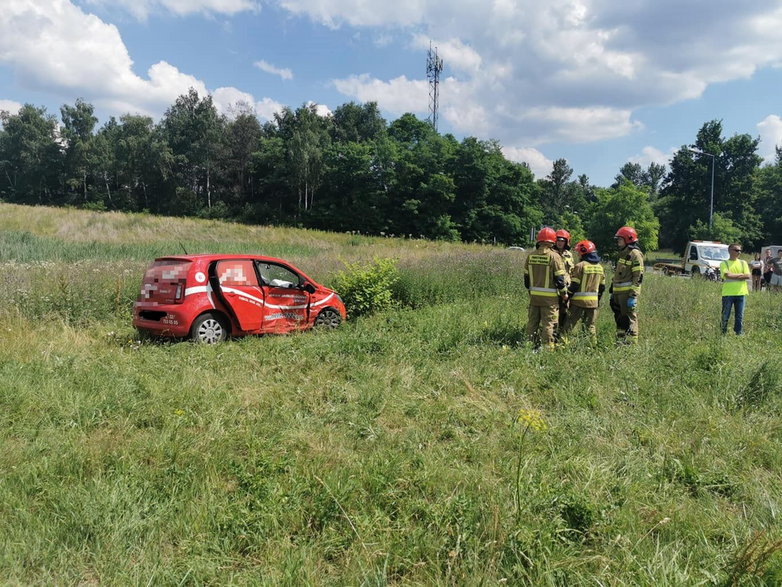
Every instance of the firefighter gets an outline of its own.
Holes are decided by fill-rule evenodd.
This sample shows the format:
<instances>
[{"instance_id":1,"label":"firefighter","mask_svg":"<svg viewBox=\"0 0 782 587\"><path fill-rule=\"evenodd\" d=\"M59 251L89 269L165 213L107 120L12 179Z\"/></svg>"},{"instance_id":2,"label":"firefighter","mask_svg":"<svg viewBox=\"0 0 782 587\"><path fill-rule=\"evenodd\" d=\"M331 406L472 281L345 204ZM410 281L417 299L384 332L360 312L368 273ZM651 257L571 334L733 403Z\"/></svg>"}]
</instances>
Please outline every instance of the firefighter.
<instances>
[{"instance_id":1,"label":"firefighter","mask_svg":"<svg viewBox=\"0 0 782 587\"><path fill-rule=\"evenodd\" d=\"M565 277L566 287L569 285L570 275L575 265L573 255L570 249L570 233L566 230L560 229L555 232L556 240L554 251L559 254L562 259L565 271ZM559 298L559 315L555 338L559 340L561 334L564 330L567 322L569 302L563 298Z\"/></svg>"},{"instance_id":2,"label":"firefighter","mask_svg":"<svg viewBox=\"0 0 782 587\"><path fill-rule=\"evenodd\" d=\"M564 266L561 257L554 252L553 247L556 241L555 231L551 228L545 227L538 232L536 240L536 250L528 255L525 260L524 283L530 295L527 330L529 340L537 347L542 343L546 349L552 349L554 345L554 330L558 320L559 298L567 298Z\"/></svg>"},{"instance_id":3,"label":"firefighter","mask_svg":"<svg viewBox=\"0 0 782 587\"><path fill-rule=\"evenodd\" d=\"M629 226L623 226L617 232L614 238L620 251L610 291L611 292L610 305L614 314L617 329L616 334L618 343L626 343L633 344L637 342L639 332L638 328L637 303L643 278L644 264L643 256L638 245L638 238L635 229Z\"/></svg>"},{"instance_id":4,"label":"firefighter","mask_svg":"<svg viewBox=\"0 0 782 587\"><path fill-rule=\"evenodd\" d=\"M583 319L583 325L593 346L597 343L596 324L599 303L605 289L605 275L594 243L585 239L575 245L575 250L580 258L580 262L573 267L569 288L570 300L570 306L567 323L563 332L563 341L579 321Z\"/></svg>"}]
</instances>

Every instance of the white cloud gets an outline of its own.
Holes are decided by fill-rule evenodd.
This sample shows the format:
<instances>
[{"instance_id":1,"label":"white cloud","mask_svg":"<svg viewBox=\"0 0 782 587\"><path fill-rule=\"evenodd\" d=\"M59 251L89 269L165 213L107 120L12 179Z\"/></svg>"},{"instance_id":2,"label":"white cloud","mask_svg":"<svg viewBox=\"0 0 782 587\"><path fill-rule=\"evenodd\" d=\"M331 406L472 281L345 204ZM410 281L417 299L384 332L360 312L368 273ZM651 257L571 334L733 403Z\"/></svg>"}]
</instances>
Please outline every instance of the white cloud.
<instances>
[{"instance_id":1,"label":"white cloud","mask_svg":"<svg viewBox=\"0 0 782 587\"><path fill-rule=\"evenodd\" d=\"M22 106L22 104L11 100L0 99L0 111L5 111L13 115L18 113Z\"/></svg>"},{"instance_id":2,"label":"white cloud","mask_svg":"<svg viewBox=\"0 0 782 587\"><path fill-rule=\"evenodd\" d=\"M269 98L265 98L260 101L256 101L252 95L232 87L223 87L215 90L212 94L213 102L218 111L230 118L234 118L242 109L241 106L250 107L257 117L263 121L270 121L274 119L274 114L283 112L284 105Z\"/></svg>"},{"instance_id":3,"label":"white cloud","mask_svg":"<svg viewBox=\"0 0 782 587\"><path fill-rule=\"evenodd\" d=\"M776 160L776 154L775 147L782 147L782 118L777 115L769 115L756 125L761 139L759 147L759 154L767 162L772 162Z\"/></svg>"},{"instance_id":4,"label":"white cloud","mask_svg":"<svg viewBox=\"0 0 782 587\"><path fill-rule=\"evenodd\" d=\"M45 7L39 0L17 0L0 11L0 63L11 66L23 87L57 94L67 101L82 97L98 106L120 113L141 113L158 117L181 95L193 87L202 97L210 91L203 81L162 60L149 67L144 78L133 72L133 62L116 27L84 11L67 0L50 0ZM277 104L267 98L257 104L254 97L235 88L223 87L215 90L213 96L216 105L222 113L238 101L254 104L262 115L270 114ZM233 2L214 0L193 3L199 6L210 6L214 9L230 10ZM169 2L166 6L173 7L175 3Z\"/></svg>"},{"instance_id":5,"label":"white cloud","mask_svg":"<svg viewBox=\"0 0 782 587\"><path fill-rule=\"evenodd\" d=\"M289 80L293 79L293 74L291 70L287 68L279 68L269 63L264 60L260 60L254 63L255 67L265 72L278 76L284 80Z\"/></svg>"},{"instance_id":6,"label":"white cloud","mask_svg":"<svg viewBox=\"0 0 782 587\"><path fill-rule=\"evenodd\" d=\"M555 140L562 140L570 142L588 142L620 137L640 129L643 125L631 119L631 111L605 107L582 108L536 107L525 110L519 121L529 130L530 140L537 142L549 142Z\"/></svg>"},{"instance_id":7,"label":"white cloud","mask_svg":"<svg viewBox=\"0 0 782 587\"><path fill-rule=\"evenodd\" d=\"M285 106L269 98L264 98L264 99L255 103L255 108L256 114L261 120L268 121L274 120L274 114L282 112Z\"/></svg>"},{"instance_id":8,"label":"white cloud","mask_svg":"<svg viewBox=\"0 0 782 587\"><path fill-rule=\"evenodd\" d=\"M661 106L699 97L710 84L748 77L760 68L782 65L782 7L777 0L758 0L747 4L716 0L706 9L696 0L638 0L630 3L611 0L549 0L546 4L531 0L398 0L280 0L281 7L328 26L370 27L379 33L386 31L409 32L412 48L428 47L430 38L445 61L445 75L453 76L455 84L441 84L441 106L444 117L459 130L479 129L507 144L541 144L553 141L581 142L624 136L642 128L633 112L644 106ZM419 79L395 78L386 80L364 75L334 81L338 90L353 99L372 99L389 112L412 111L426 114L425 76ZM458 88L459 97L449 102L449 92Z\"/></svg>"},{"instance_id":9,"label":"white cloud","mask_svg":"<svg viewBox=\"0 0 782 587\"><path fill-rule=\"evenodd\" d=\"M412 47L423 49L428 49L431 44L433 50L436 49L439 57L448 63L449 68L474 73L480 69L482 61L480 55L471 47L467 45L457 38L453 38L445 41L434 41L425 35L418 34L413 37Z\"/></svg>"},{"instance_id":10,"label":"white cloud","mask_svg":"<svg viewBox=\"0 0 782 587\"><path fill-rule=\"evenodd\" d=\"M670 162L678 148L671 147L667 153L660 150L652 146L646 146L642 149L641 154L635 155L629 158L628 161L632 163L636 163L640 165L644 168L648 168L651 163L655 163L669 167Z\"/></svg>"},{"instance_id":11,"label":"white cloud","mask_svg":"<svg viewBox=\"0 0 782 587\"><path fill-rule=\"evenodd\" d=\"M367 26L396 25L409 26L420 22L426 13L427 0L398 0L393 2L366 0L280 0L279 4L284 8L295 14L306 15L325 26L336 28L343 22L354 26Z\"/></svg>"},{"instance_id":12,"label":"white cloud","mask_svg":"<svg viewBox=\"0 0 782 587\"><path fill-rule=\"evenodd\" d=\"M428 83L424 80L408 80L406 76L401 76L385 82L371 77L367 74L360 74L343 79L331 80L338 91L347 96L352 97L362 102L374 101L379 103L383 108L397 114L408 112L418 113L428 111Z\"/></svg>"},{"instance_id":13,"label":"white cloud","mask_svg":"<svg viewBox=\"0 0 782 587\"><path fill-rule=\"evenodd\" d=\"M197 13L206 14L233 15L242 12L260 10L260 6L257 2L250 0L89 0L86 4L111 8L121 8L140 20L146 20L150 14L160 12L168 12L180 16L184 16Z\"/></svg>"},{"instance_id":14,"label":"white cloud","mask_svg":"<svg viewBox=\"0 0 782 587\"><path fill-rule=\"evenodd\" d=\"M251 94L244 92L232 87L222 87L214 90L211 94L214 105L218 112L227 116L232 119L237 112L237 106L241 104L246 105L254 109L255 100Z\"/></svg>"},{"instance_id":15,"label":"white cloud","mask_svg":"<svg viewBox=\"0 0 782 587\"><path fill-rule=\"evenodd\" d=\"M522 148L505 146L501 148L503 153L508 160L520 163L526 163L530 168L535 176L538 178L546 177L552 170L554 161L548 158L535 148L525 147Z\"/></svg>"},{"instance_id":16,"label":"white cloud","mask_svg":"<svg viewBox=\"0 0 782 587\"><path fill-rule=\"evenodd\" d=\"M325 105L316 103L312 101L308 101L306 104L307 107L315 107L315 111L318 116L323 117L332 116L332 111Z\"/></svg>"},{"instance_id":17,"label":"white cloud","mask_svg":"<svg viewBox=\"0 0 782 587\"><path fill-rule=\"evenodd\" d=\"M393 42L394 38L391 34L383 33L378 35L374 39L374 44L378 47L385 47L389 46Z\"/></svg>"}]
</instances>

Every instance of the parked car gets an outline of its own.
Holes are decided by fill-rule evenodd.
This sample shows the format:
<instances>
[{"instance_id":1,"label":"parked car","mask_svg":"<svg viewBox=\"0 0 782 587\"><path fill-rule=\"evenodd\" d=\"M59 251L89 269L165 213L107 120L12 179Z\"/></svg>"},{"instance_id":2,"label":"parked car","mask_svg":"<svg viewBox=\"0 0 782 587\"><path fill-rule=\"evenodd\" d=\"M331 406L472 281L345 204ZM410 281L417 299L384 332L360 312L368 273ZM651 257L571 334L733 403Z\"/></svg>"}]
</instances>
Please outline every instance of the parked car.
<instances>
[{"instance_id":1,"label":"parked car","mask_svg":"<svg viewBox=\"0 0 782 587\"><path fill-rule=\"evenodd\" d=\"M140 332L163 337L189 337L198 342L212 344L226 340L230 336L242 336L252 334L281 333L307 329L317 326L336 328L347 317L344 304L336 292L316 282L290 263L279 259L249 255L227 255L205 254L164 257L155 260L146 271L139 296L133 306L133 324Z\"/></svg>"}]
</instances>

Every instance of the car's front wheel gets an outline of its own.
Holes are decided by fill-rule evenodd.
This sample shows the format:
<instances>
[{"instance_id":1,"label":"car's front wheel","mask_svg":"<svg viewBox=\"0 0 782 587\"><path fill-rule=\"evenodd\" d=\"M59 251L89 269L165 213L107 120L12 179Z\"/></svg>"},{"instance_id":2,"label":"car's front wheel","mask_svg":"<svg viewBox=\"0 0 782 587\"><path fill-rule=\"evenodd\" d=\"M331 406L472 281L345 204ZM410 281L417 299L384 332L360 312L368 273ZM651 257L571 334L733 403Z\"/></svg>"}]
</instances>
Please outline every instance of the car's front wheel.
<instances>
[{"instance_id":1,"label":"car's front wheel","mask_svg":"<svg viewBox=\"0 0 782 587\"><path fill-rule=\"evenodd\" d=\"M333 329L338 327L341 323L342 319L338 311L328 308L320 312L316 318L314 324L315 327L320 328L329 328Z\"/></svg>"},{"instance_id":2,"label":"car's front wheel","mask_svg":"<svg viewBox=\"0 0 782 587\"><path fill-rule=\"evenodd\" d=\"M196 342L204 344L215 344L224 341L228 338L228 327L224 319L216 314L207 313L198 317L194 322L191 328L191 339Z\"/></svg>"}]
</instances>

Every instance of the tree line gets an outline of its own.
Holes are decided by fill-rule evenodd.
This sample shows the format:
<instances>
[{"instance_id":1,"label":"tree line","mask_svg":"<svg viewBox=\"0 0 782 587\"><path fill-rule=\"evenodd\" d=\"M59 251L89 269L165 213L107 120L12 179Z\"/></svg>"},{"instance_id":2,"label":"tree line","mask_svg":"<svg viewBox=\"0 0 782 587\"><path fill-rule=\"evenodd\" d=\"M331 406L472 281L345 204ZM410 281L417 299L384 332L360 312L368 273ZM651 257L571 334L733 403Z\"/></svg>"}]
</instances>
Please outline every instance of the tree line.
<instances>
[{"instance_id":1,"label":"tree line","mask_svg":"<svg viewBox=\"0 0 782 587\"><path fill-rule=\"evenodd\" d=\"M711 157L692 152L687 145L674 155L670 166L625 164L610 188L592 186L587 175L576 175L565 159L557 159L549 176L536 180L528 166L506 160L497 141L438 134L429 124L408 113L389 123L381 117L376 103L340 105L329 116L320 116L312 104L284 110L262 125L250 107L238 103L230 117L219 115L210 96L201 96L193 89L177 98L157 123L147 116L129 114L110 119L98 129L93 106L82 100L60 107L60 121L43 108L26 104L15 114L0 111L0 199L14 203L76 206L86 208L226 219L250 223L289 225L360 233L527 245L532 231L544 224L568 228L576 239L588 234L600 246L611 247L611 230L624 223L635 224L646 247L669 246L680 248L690 237L718 237L744 241L748 247L782 237L782 214L776 210L776 196L782 188L782 158L778 152L776 165L761 167L757 140L743 134L723 139L721 121L711 121L701 128L692 147L715 156L715 210L713 227L707 225Z\"/></svg>"}]
</instances>

